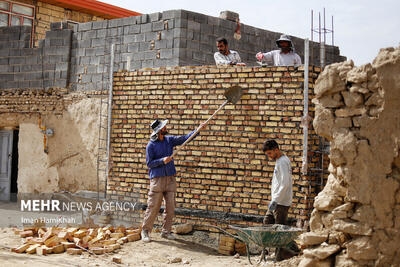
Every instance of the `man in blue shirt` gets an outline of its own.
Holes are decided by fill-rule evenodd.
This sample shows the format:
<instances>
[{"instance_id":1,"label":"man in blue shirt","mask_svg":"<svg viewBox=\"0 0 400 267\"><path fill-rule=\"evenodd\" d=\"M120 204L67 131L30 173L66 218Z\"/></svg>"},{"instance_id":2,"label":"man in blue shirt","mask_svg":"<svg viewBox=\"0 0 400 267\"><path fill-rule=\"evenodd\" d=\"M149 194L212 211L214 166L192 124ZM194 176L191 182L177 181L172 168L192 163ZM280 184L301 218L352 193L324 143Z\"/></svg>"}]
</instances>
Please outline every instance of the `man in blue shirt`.
<instances>
[{"instance_id":1,"label":"man in blue shirt","mask_svg":"<svg viewBox=\"0 0 400 267\"><path fill-rule=\"evenodd\" d=\"M169 239L175 239L175 236L171 233L172 221L174 216L175 204L176 182L175 176L176 172L174 160L171 156L173 153L173 147L183 144L194 132L179 137L171 136L167 136L168 131L166 127L168 120L161 121L155 120L151 125L153 132L151 135L150 140L146 148L146 163L149 168L150 184L150 189L148 195L148 206L145 212L142 227L142 240L146 242L150 241L149 233L152 231L153 225L161 206L162 200L164 197L166 206L164 211L161 237ZM203 124L200 129L204 126Z\"/></svg>"}]
</instances>

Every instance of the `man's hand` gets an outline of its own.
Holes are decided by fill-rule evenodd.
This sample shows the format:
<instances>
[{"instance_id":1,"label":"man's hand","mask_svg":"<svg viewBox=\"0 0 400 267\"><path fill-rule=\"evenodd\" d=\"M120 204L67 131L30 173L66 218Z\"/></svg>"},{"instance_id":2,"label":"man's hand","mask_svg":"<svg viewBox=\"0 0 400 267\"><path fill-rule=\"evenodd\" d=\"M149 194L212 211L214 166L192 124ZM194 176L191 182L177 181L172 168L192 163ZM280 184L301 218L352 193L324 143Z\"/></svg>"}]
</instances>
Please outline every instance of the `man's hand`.
<instances>
[{"instance_id":1,"label":"man's hand","mask_svg":"<svg viewBox=\"0 0 400 267\"><path fill-rule=\"evenodd\" d=\"M262 61L263 57L264 59L264 54L262 52L258 52L256 55L256 57L258 61Z\"/></svg>"},{"instance_id":2,"label":"man's hand","mask_svg":"<svg viewBox=\"0 0 400 267\"><path fill-rule=\"evenodd\" d=\"M269 203L271 204L268 205L268 208L271 212L272 211L276 210L277 206L277 202L273 201Z\"/></svg>"},{"instance_id":3,"label":"man's hand","mask_svg":"<svg viewBox=\"0 0 400 267\"><path fill-rule=\"evenodd\" d=\"M163 160L164 164L166 164L172 161L174 159L170 156L168 157L164 157Z\"/></svg>"}]
</instances>

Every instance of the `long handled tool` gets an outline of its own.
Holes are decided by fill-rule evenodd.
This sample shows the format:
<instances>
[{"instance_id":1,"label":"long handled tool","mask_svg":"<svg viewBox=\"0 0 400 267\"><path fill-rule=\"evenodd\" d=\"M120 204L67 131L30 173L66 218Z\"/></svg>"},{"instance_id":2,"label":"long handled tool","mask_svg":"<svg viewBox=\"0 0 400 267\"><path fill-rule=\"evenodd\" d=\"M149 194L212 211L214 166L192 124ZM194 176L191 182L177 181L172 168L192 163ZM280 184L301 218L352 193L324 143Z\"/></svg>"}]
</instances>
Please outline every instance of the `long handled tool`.
<instances>
[{"instance_id":1,"label":"long handled tool","mask_svg":"<svg viewBox=\"0 0 400 267\"><path fill-rule=\"evenodd\" d=\"M225 102L222 104L220 106L204 123L200 125L192 135L180 146L174 151L171 157L173 157L189 142L194 138L201 129L203 127L223 108L226 104L230 102L234 104L236 104L240 99L243 94L242 88L238 86L234 86L229 88L225 91L224 95L226 98Z\"/></svg>"}]
</instances>

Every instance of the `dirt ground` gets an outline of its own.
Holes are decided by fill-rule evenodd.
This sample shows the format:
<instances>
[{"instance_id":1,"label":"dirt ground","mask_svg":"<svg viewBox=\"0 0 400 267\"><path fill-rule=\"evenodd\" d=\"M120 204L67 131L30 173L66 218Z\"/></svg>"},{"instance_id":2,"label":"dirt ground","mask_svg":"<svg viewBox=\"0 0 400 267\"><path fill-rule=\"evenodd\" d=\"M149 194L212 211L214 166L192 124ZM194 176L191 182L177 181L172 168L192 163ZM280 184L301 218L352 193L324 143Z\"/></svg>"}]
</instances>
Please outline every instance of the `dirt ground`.
<instances>
[{"instance_id":1,"label":"dirt ground","mask_svg":"<svg viewBox=\"0 0 400 267\"><path fill-rule=\"evenodd\" d=\"M19 236L14 234L11 226L21 227L20 223L10 223L17 222L22 213L15 209L14 204L0 203L0 220L1 224L0 233L0 258L1 266L33 266L38 267L71 266L155 266L159 267L164 266L194 266L209 267L228 266L232 267L241 266L251 266L248 261L246 256L226 256L218 254L217 250L205 242L201 235L196 234L182 235L177 235L177 240L169 240L161 238L157 232L151 233L152 242L146 243L142 241L130 242L126 243L118 250L114 253L101 255L92 255L85 251L82 255L52 254L43 256L24 254L18 254L10 251L11 248L15 248L23 243ZM267 256L267 261L260 264L257 266L297 266L299 259L295 258L285 261L279 263L275 262L272 256ZM117 255L122 258L122 264L117 264L112 262L112 258ZM260 255L251 255L252 264L257 264ZM180 262L173 263L176 260ZM10 222L8 226L6 222Z\"/></svg>"}]
</instances>

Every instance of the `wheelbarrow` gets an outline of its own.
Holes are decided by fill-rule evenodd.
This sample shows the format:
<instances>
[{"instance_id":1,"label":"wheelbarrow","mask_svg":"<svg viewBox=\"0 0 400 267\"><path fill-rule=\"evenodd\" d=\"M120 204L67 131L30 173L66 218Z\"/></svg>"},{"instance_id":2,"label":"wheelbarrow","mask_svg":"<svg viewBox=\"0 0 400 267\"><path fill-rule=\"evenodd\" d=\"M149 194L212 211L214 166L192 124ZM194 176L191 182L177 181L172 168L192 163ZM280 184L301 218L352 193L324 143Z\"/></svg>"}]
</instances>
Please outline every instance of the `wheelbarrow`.
<instances>
[{"instance_id":1,"label":"wheelbarrow","mask_svg":"<svg viewBox=\"0 0 400 267\"><path fill-rule=\"evenodd\" d=\"M252 263L250 259L249 248L249 244L253 243L262 249L262 252L258 263L261 263L261 261L266 261L265 256L265 249L268 247L273 247L277 248L284 247L288 247L299 234L303 232L303 230L299 228L296 228L285 225L275 224L271 225L251 227L245 227L245 228L229 225L229 228L237 231L236 235L232 234L221 228L216 226L208 225L210 227L215 228L221 231L235 239L241 242L245 243L246 247L248 259L251 265Z\"/></svg>"}]
</instances>

